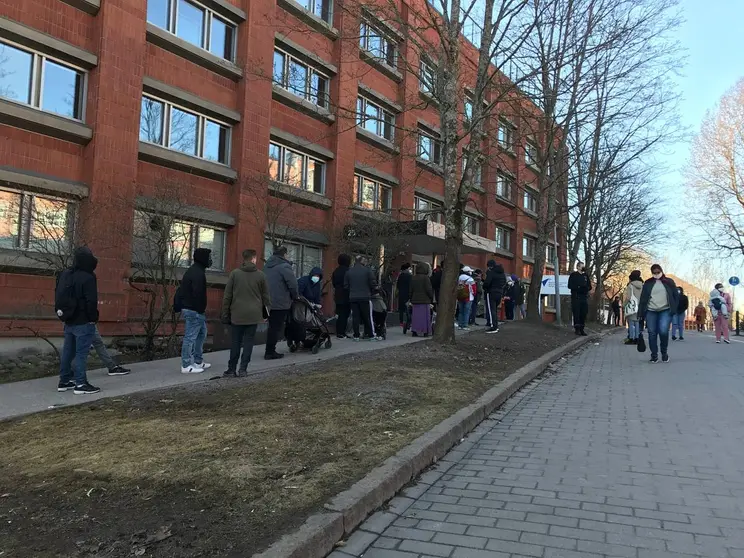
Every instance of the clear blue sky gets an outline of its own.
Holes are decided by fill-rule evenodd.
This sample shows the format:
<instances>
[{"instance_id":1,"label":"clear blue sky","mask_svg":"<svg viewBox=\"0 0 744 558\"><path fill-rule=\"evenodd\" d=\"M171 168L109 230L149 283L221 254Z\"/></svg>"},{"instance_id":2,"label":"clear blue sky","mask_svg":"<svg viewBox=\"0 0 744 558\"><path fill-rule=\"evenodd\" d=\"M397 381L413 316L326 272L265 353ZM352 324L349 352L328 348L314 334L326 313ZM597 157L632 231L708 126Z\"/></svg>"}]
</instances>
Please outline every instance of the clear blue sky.
<instances>
[{"instance_id":1,"label":"clear blue sky","mask_svg":"<svg viewBox=\"0 0 744 558\"><path fill-rule=\"evenodd\" d=\"M681 0L684 21L675 34L687 54L687 61L681 72L678 85L683 97L681 104L682 123L689 128L689 135L670 148L662 159L669 171L662 179L670 204L667 212L670 217L676 217L684 200L683 169L689 156L690 140L697 131L707 110L714 107L719 98L739 80L744 74L744 0ZM666 253L674 267L671 273L686 274L691 262L684 239L684 228L681 223L671 222L672 228L681 228L677 241L670 244ZM729 272L730 265L723 265L725 273ZM730 273L738 271L731 268Z\"/></svg>"}]
</instances>

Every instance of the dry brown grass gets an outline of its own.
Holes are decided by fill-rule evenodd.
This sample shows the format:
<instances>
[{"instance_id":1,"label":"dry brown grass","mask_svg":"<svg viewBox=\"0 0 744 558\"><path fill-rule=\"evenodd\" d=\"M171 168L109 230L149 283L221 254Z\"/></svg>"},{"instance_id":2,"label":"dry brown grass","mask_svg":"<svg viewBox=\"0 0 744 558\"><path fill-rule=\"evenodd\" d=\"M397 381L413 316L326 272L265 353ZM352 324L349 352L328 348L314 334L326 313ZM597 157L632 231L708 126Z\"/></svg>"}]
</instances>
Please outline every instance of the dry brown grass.
<instances>
[{"instance_id":1,"label":"dry brown grass","mask_svg":"<svg viewBox=\"0 0 744 558\"><path fill-rule=\"evenodd\" d=\"M524 363L566 341L567 335L554 329L513 324L496 338L476 334L452 348L438 348L426 343L328 361L298 375L287 375L257 383L238 383L226 388L205 385L116 399L32 416L2 425L0 432L0 494L10 494L0 499L0 551L4 556L130 556L146 534L170 524L173 536L147 547L148 557L247 556L302 521L307 514L422 433L482 393Z\"/></svg>"}]
</instances>

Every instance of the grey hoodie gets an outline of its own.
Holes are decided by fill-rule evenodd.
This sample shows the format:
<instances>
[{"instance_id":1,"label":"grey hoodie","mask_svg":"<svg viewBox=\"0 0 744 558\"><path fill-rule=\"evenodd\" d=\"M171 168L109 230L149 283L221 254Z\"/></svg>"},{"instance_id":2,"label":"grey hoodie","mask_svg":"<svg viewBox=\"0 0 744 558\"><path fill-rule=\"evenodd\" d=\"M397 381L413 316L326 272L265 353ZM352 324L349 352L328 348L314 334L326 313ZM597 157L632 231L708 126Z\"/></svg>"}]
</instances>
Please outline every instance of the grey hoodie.
<instances>
[{"instance_id":1,"label":"grey hoodie","mask_svg":"<svg viewBox=\"0 0 744 558\"><path fill-rule=\"evenodd\" d=\"M641 296L643 285L643 281L639 280L634 280L629 283L624 292L623 297L623 303L626 313L624 318L628 321L638 321L637 309ZM636 298L636 312L627 313L629 303L632 299L632 295Z\"/></svg>"},{"instance_id":2,"label":"grey hoodie","mask_svg":"<svg viewBox=\"0 0 744 558\"><path fill-rule=\"evenodd\" d=\"M272 255L266 263L263 270L268 283L271 296L271 310L289 310L294 300L298 298L298 289L297 280L292 268L291 263L286 259L277 255Z\"/></svg>"}]
</instances>

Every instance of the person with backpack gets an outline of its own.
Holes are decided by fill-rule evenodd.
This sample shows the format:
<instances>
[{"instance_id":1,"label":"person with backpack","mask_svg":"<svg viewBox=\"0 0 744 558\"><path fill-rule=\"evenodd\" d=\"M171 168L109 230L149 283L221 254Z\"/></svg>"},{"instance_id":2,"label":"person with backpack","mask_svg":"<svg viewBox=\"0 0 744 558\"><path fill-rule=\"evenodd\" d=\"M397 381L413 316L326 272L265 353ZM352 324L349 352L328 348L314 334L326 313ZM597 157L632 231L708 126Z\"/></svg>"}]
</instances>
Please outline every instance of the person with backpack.
<instances>
[{"instance_id":1,"label":"person with backpack","mask_svg":"<svg viewBox=\"0 0 744 558\"><path fill-rule=\"evenodd\" d=\"M625 316L628 328L628 337L625 344L632 345L637 345L640 332L640 325L638 315L638 308L643 286L643 282L640 270L633 270L629 277L629 282L623 294L623 300Z\"/></svg>"},{"instance_id":2,"label":"person with backpack","mask_svg":"<svg viewBox=\"0 0 744 558\"><path fill-rule=\"evenodd\" d=\"M485 295L485 309L488 328L486 333L498 333L499 329L498 314L499 308L507 281L506 275L503 266L494 260L487 261L487 271L485 280L483 283L483 288Z\"/></svg>"},{"instance_id":3,"label":"person with backpack","mask_svg":"<svg viewBox=\"0 0 744 558\"><path fill-rule=\"evenodd\" d=\"M589 294L592 289L592 285L583 262L578 262L576 266L576 270L569 275L568 283L568 287L571 293L571 302L573 318L573 323L576 335L586 336L585 327L585 323L588 312L588 298Z\"/></svg>"},{"instance_id":4,"label":"person with backpack","mask_svg":"<svg viewBox=\"0 0 744 558\"><path fill-rule=\"evenodd\" d=\"M724 291L723 284L717 283L710 294L709 305L714 324L716 343L720 344L722 336L725 344L730 344L729 331L729 312L732 307L732 303L730 295Z\"/></svg>"},{"instance_id":5,"label":"person with backpack","mask_svg":"<svg viewBox=\"0 0 744 558\"><path fill-rule=\"evenodd\" d=\"M58 392L72 390L75 395L98 394L101 390L88 382L86 371L87 357L96 334L96 324L99 318L98 305L97 279L94 273L98 262L89 248L79 247L73 253L73 267L61 272L55 293L55 313L64 324L64 342L60 362L60 377L58 385Z\"/></svg>"},{"instance_id":6,"label":"person with backpack","mask_svg":"<svg viewBox=\"0 0 744 558\"><path fill-rule=\"evenodd\" d=\"M185 323L184 333L181 356L182 363L181 370L182 374L202 373L212 365L203 361L203 347L207 334L206 313L207 301L207 292L206 269L212 266L211 250L204 248L196 248L193 254L193 263L184 274L176 295L176 301L174 305L174 311L180 311Z\"/></svg>"},{"instance_id":7,"label":"person with backpack","mask_svg":"<svg viewBox=\"0 0 744 558\"><path fill-rule=\"evenodd\" d=\"M645 321L648 332L651 363L657 363L660 349L662 363L668 363L670 359L668 354L669 332L672 315L677 313L679 292L673 280L665 275L662 268L659 264L653 264L651 268L652 277L645 282L642 289L638 313L640 319Z\"/></svg>"},{"instance_id":8,"label":"person with backpack","mask_svg":"<svg viewBox=\"0 0 744 558\"><path fill-rule=\"evenodd\" d=\"M474 295L475 282L472 276L473 270L468 266L463 266L461 273L458 279L457 293L458 309L458 329L465 331L469 331L469 317Z\"/></svg>"},{"instance_id":9,"label":"person with backpack","mask_svg":"<svg viewBox=\"0 0 744 558\"><path fill-rule=\"evenodd\" d=\"M255 335L258 325L268 318L271 305L271 299L267 280L263 272L256 267L257 253L252 249L247 249L242 252L243 264L231 272L224 292L221 317L223 323L230 325L232 339L229 360L227 370L223 375L227 377L242 377L247 375L247 367L251 360ZM238 359L241 363L238 368Z\"/></svg>"},{"instance_id":10,"label":"person with backpack","mask_svg":"<svg viewBox=\"0 0 744 558\"><path fill-rule=\"evenodd\" d=\"M675 341L679 339L680 341L684 340L684 335L686 316L687 311L689 307L689 298L684 294L684 290L682 287L678 287L679 298L678 309L677 313L672 318L672 340Z\"/></svg>"}]
</instances>

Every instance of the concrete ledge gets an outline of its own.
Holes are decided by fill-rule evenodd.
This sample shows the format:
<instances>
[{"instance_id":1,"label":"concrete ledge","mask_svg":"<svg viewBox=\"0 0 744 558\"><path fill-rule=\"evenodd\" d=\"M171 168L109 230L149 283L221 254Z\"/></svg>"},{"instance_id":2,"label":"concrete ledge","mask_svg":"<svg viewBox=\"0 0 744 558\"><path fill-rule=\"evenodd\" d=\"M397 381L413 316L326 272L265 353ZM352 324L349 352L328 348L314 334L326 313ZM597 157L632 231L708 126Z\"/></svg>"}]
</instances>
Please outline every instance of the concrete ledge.
<instances>
[{"instance_id":1,"label":"concrete ledge","mask_svg":"<svg viewBox=\"0 0 744 558\"><path fill-rule=\"evenodd\" d=\"M359 52L361 60L362 59L381 73L385 75L394 81L401 82L403 77L400 71L382 61L372 53L365 49L360 47Z\"/></svg>"},{"instance_id":2,"label":"concrete ledge","mask_svg":"<svg viewBox=\"0 0 744 558\"><path fill-rule=\"evenodd\" d=\"M235 217L229 214L219 211L197 206L181 205L178 209L178 215L192 221L199 223L214 225L221 227L230 227L235 225L236 221ZM138 196L135 201L135 207L147 211L158 213L163 204L159 200L143 196Z\"/></svg>"},{"instance_id":3,"label":"concrete ledge","mask_svg":"<svg viewBox=\"0 0 744 558\"><path fill-rule=\"evenodd\" d=\"M399 182L398 178L394 176L359 162L355 162L355 171L367 176L370 178L378 180L392 186L398 186Z\"/></svg>"},{"instance_id":4,"label":"concrete ledge","mask_svg":"<svg viewBox=\"0 0 744 558\"><path fill-rule=\"evenodd\" d=\"M323 195L301 189L276 181L269 181L268 188L269 192L274 196L283 199L291 200L301 204L324 209L329 209L334 205L332 201Z\"/></svg>"},{"instance_id":5,"label":"concrete ledge","mask_svg":"<svg viewBox=\"0 0 744 558\"><path fill-rule=\"evenodd\" d=\"M4 166L0 168L0 185L8 186L18 188L25 191L54 194L77 199L87 198L89 190L86 184L66 180L25 170Z\"/></svg>"},{"instance_id":6,"label":"concrete ledge","mask_svg":"<svg viewBox=\"0 0 744 558\"><path fill-rule=\"evenodd\" d=\"M283 88L276 83L272 83L272 98L280 102L321 121L328 124L332 124L336 119L334 115L328 110L313 103Z\"/></svg>"},{"instance_id":7,"label":"concrete ledge","mask_svg":"<svg viewBox=\"0 0 744 558\"><path fill-rule=\"evenodd\" d=\"M227 123L236 124L240 122L241 118L240 113L236 111L206 100L188 91L166 84L155 79L145 76L143 79L143 90L147 93L151 93L165 100L175 102L183 106L197 111L204 115L219 119Z\"/></svg>"},{"instance_id":8,"label":"concrete ledge","mask_svg":"<svg viewBox=\"0 0 744 558\"><path fill-rule=\"evenodd\" d=\"M5 100L0 98L0 123L61 139L82 145L89 143L93 136L93 130L84 123L50 113L44 112L39 109Z\"/></svg>"},{"instance_id":9,"label":"concrete ledge","mask_svg":"<svg viewBox=\"0 0 744 558\"><path fill-rule=\"evenodd\" d=\"M314 53L290 39L282 34L277 32L275 35L275 40L281 48L289 52L317 69L324 70L327 74L336 75L339 69L333 64L324 60Z\"/></svg>"},{"instance_id":10,"label":"concrete ledge","mask_svg":"<svg viewBox=\"0 0 744 558\"><path fill-rule=\"evenodd\" d=\"M302 150L310 154L326 160L331 160L335 158L333 152L320 145L311 142L305 139L288 132L272 127L270 130L270 138L280 142L290 147L294 147Z\"/></svg>"},{"instance_id":11,"label":"concrete ledge","mask_svg":"<svg viewBox=\"0 0 744 558\"><path fill-rule=\"evenodd\" d=\"M399 152L398 148L394 143L367 130L357 125L356 132L358 138L373 146L383 150L392 154L395 154Z\"/></svg>"},{"instance_id":12,"label":"concrete ledge","mask_svg":"<svg viewBox=\"0 0 744 558\"><path fill-rule=\"evenodd\" d=\"M391 99L360 82L358 85L359 90L361 94L376 102L392 112L399 113L403 111L402 106Z\"/></svg>"},{"instance_id":13,"label":"concrete ledge","mask_svg":"<svg viewBox=\"0 0 744 558\"><path fill-rule=\"evenodd\" d=\"M293 0L277 0L277 5L311 27L333 40L337 39L339 35L339 31L329 23L307 10L301 5Z\"/></svg>"},{"instance_id":14,"label":"concrete ledge","mask_svg":"<svg viewBox=\"0 0 744 558\"><path fill-rule=\"evenodd\" d=\"M480 397L472 404L462 409L414 441L356 483L349 489L339 494L326 504L325 508L333 512L333 521L342 520L342 534L327 547L324 539L332 531L327 528L331 518L325 519L329 514L323 513L313 516L296 532L286 536L264 553L253 558L277 558L322 557L327 554L316 553L321 550L330 552L335 544L342 536L350 534L367 516L394 495L425 468L443 456L458 442L518 390L542 373L552 362L590 342L599 339L601 334L576 339L544 355L519 369ZM292 545L279 546L284 540L291 540ZM323 540L324 545L319 549L318 540Z\"/></svg>"},{"instance_id":15,"label":"concrete ledge","mask_svg":"<svg viewBox=\"0 0 744 558\"><path fill-rule=\"evenodd\" d=\"M0 36L10 39L18 43L43 53L52 55L58 58L88 70L97 66L98 59L96 55L69 43L5 17L0 17Z\"/></svg>"},{"instance_id":16,"label":"concrete ledge","mask_svg":"<svg viewBox=\"0 0 744 558\"><path fill-rule=\"evenodd\" d=\"M96 15L100 9L100 0L61 0L64 2L74 7L91 15Z\"/></svg>"},{"instance_id":17,"label":"concrete ledge","mask_svg":"<svg viewBox=\"0 0 744 558\"><path fill-rule=\"evenodd\" d=\"M309 517L303 525L295 532L284 536L263 553L255 555L255 558L324 558L332 551L336 542L343 537L343 516L338 513L319 513Z\"/></svg>"},{"instance_id":18,"label":"concrete ledge","mask_svg":"<svg viewBox=\"0 0 744 558\"><path fill-rule=\"evenodd\" d=\"M441 166L421 158L417 156L416 163L423 168L428 171L439 176L443 176L443 170Z\"/></svg>"},{"instance_id":19,"label":"concrete ledge","mask_svg":"<svg viewBox=\"0 0 744 558\"><path fill-rule=\"evenodd\" d=\"M139 159L145 161L188 172L193 174L226 182L234 182L237 178L237 171L225 165L204 159L195 157L156 145L140 141L139 144Z\"/></svg>"},{"instance_id":20,"label":"concrete ledge","mask_svg":"<svg viewBox=\"0 0 744 558\"><path fill-rule=\"evenodd\" d=\"M246 13L241 9L225 0L201 0L201 3L219 15L223 16L237 24L244 22L247 18Z\"/></svg>"},{"instance_id":21,"label":"concrete ledge","mask_svg":"<svg viewBox=\"0 0 744 558\"><path fill-rule=\"evenodd\" d=\"M216 56L210 52L194 45L150 23L147 23L146 33L147 41L199 65L235 81L239 80L243 77L243 73L242 69L232 62Z\"/></svg>"}]
</instances>

